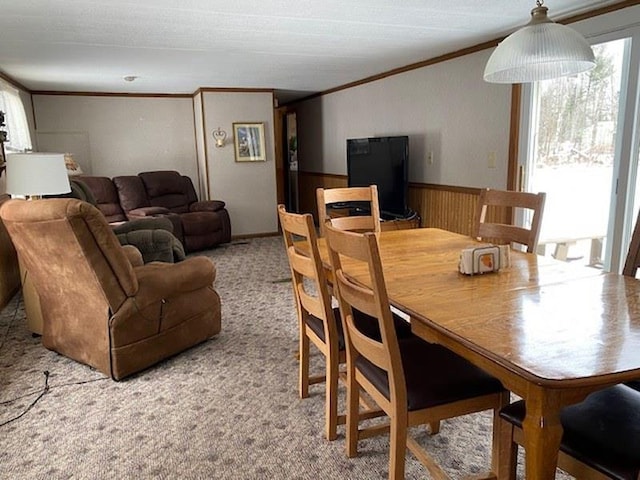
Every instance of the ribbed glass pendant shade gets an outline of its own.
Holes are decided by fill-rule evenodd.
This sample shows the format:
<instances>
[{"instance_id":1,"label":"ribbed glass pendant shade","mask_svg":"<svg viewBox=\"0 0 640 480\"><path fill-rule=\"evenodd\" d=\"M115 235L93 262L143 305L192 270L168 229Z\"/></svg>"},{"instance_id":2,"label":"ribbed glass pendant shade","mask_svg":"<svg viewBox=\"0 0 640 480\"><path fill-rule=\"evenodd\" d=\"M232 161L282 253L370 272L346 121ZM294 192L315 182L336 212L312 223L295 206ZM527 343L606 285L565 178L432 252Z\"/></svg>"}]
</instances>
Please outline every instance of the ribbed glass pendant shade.
<instances>
[{"instance_id":1,"label":"ribbed glass pendant shade","mask_svg":"<svg viewBox=\"0 0 640 480\"><path fill-rule=\"evenodd\" d=\"M489 59L485 68L484 80L493 83L524 83L550 79L579 73L589 70L595 66L594 54L588 42L577 32L569 27L552 22L547 16L547 8L542 6L540 2L538 7L533 9L531 22L509 36L499 44Z\"/></svg>"}]
</instances>

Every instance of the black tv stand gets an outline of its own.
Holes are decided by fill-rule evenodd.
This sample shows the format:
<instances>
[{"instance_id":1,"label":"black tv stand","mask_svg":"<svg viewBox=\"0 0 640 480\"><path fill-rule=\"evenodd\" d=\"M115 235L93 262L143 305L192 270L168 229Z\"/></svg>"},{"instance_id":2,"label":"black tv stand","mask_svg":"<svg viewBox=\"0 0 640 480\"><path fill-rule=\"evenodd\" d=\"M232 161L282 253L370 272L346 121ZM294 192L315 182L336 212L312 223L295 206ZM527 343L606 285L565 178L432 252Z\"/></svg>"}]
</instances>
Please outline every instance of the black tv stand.
<instances>
[{"instance_id":1,"label":"black tv stand","mask_svg":"<svg viewBox=\"0 0 640 480\"><path fill-rule=\"evenodd\" d=\"M383 230L395 230L413 228L420 228L420 216L414 211L410 209L403 214L396 214L384 211L381 212L381 226ZM364 206L358 205L358 202L340 202L327 205L327 210L333 210L337 215L360 216L370 215L370 209Z\"/></svg>"},{"instance_id":2,"label":"black tv stand","mask_svg":"<svg viewBox=\"0 0 640 480\"><path fill-rule=\"evenodd\" d=\"M381 212L381 220L384 221L407 220L409 220L417 216L417 212L410 209L403 214L400 214L382 211Z\"/></svg>"},{"instance_id":3,"label":"black tv stand","mask_svg":"<svg viewBox=\"0 0 640 480\"><path fill-rule=\"evenodd\" d=\"M414 210L410 210L403 215L386 215L381 212L381 228L383 231L388 230L398 230L418 228L420 227L421 218Z\"/></svg>"}]
</instances>

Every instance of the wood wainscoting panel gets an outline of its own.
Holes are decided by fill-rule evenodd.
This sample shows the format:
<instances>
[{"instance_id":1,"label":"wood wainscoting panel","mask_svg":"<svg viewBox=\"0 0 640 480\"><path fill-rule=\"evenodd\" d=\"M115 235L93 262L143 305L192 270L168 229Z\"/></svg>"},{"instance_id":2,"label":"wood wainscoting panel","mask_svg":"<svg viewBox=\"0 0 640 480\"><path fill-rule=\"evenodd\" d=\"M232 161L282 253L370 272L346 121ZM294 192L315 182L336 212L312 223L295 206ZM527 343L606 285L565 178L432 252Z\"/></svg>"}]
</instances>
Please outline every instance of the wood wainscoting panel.
<instances>
[{"instance_id":1,"label":"wood wainscoting panel","mask_svg":"<svg viewBox=\"0 0 640 480\"><path fill-rule=\"evenodd\" d=\"M411 183L409 189L409 195L408 202L410 207L420 215L422 227L438 228L466 235L471 235L479 196L479 189L427 184L421 184Z\"/></svg>"},{"instance_id":2,"label":"wood wainscoting panel","mask_svg":"<svg viewBox=\"0 0 640 480\"><path fill-rule=\"evenodd\" d=\"M4 307L16 293L20 287L20 271L16 251L6 229L0 220L0 308ZM10 197L7 195L0 195L0 205Z\"/></svg>"},{"instance_id":3,"label":"wood wainscoting panel","mask_svg":"<svg viewBox=\"0 0 640 480\"><path fill-rule=\"evenodd\" d=\"M479 188L452 186L431 184L411 183L409 187L408 201L409 207L416 211L421 217L421 227L438 228L465 235L472 236L480 192ZM488 221L511 224L511 212L503 208L489 207L486 217Z\"/></svg>"}]
</instances>

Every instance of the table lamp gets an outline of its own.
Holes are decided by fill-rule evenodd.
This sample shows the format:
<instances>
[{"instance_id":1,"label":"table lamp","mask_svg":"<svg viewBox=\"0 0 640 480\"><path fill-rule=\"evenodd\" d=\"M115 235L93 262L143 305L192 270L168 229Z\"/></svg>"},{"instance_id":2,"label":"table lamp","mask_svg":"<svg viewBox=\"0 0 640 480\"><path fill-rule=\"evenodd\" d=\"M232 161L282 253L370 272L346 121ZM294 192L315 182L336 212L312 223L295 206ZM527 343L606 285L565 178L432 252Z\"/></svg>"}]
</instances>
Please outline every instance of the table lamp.
<instances>
[{"instance_id":1,"label":"table lamp","mask_svg":"<svg viewBox=\"0 0 640 480\"><path fill-rule=\"evenodd\" d=\"M16 153L7 155L6 174L6 191L13 196L17 195L37 199L45 195L53 195L67 193L71 191L70 185L65 165L64 154L58 153L48 153L35 152L31 153Z\"/></svg>"}]
</instances>

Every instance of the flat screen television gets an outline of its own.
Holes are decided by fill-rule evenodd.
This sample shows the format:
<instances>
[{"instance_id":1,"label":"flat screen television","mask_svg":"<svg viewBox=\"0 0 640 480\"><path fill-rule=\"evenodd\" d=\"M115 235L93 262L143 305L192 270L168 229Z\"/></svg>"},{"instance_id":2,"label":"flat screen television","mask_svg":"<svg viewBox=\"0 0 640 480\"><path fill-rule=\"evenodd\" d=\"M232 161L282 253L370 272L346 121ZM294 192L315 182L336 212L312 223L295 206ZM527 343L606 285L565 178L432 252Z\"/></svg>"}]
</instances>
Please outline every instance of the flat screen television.
<instances>
[{"instance_id":1,"label":"flat screen television","mask_svg":"<svg viewBox=\"0 0 640 480\"><path fill-rule=\"evenodd\" d=\"M347 139L347 158L348 186L368 186L373 184L377 185L381 215L384 219L389 219L405 217L409 211L407 206L408 186L408 136L390 136L369 138Z\"/></svg>"}]
</instances>

